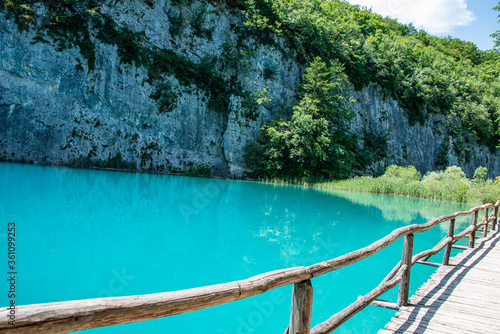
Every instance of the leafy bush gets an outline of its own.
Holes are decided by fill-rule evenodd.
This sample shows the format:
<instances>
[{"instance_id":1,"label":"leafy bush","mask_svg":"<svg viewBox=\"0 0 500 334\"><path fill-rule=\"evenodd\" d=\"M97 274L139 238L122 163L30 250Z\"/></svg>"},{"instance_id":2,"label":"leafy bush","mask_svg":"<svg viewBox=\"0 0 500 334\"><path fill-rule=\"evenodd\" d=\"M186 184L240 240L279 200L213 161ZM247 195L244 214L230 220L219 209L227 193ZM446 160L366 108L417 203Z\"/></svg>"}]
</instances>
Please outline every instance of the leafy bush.
<instances>
[{"instance_id":1,"label":"leafy bush","mask_svg":"<svg viewBox=\"0 0 500 334\"><path fill-rule=\"evenodd\" d=\"M333 63L333 67L327 67L326 63L318 57L313 60L303 76L303 93L298 105L293 107L291 117L267 122L261 129L262 133L258 143L248 147L246 157L248 165L253 168L258 176L275 178L334 177L339 178L347 175L351 170L353 162L352 138L345 128L346 120L350 117L349 108L349 99L345 90L346 78L339 63ZM254 154L261 154L260 159ZM263 148L257 149L258 144Z\"/></svg>"},{"instance_id":2,"label":"leafy bush","mask_svg":"<svg viewBox=\"0 0 500 334\"><path fill-rule=\"evenodd\" d=\"M486 167L479 166L475 171L473 178L473 180L479 182L483 181L484 182L488 178L488 174L487 169Z\"/></svg>"},{"instance_id":3,"label":"leafy bush","mask_svg":"<svg viewBox=\"0 0 500 334\"><path fill-rule=\"evenodd\" d=\"M362 191L389 194L393 194L453 201L464 202L494 203L500 199L500 183L496 183L492 180L477 182L473 180L468 180L462 170L458 167L454 166L448 167L445 171L435 172L428 172L420 182L417 178L420 174L413 166L403 167L392 165L387 168L386 172L383 176L375 178L369 177L364 177L326 183L320 183L319 186L336 189Z\"/></svg>"},{"instance_id":4,"label":"leafy bush","mask_svg":"<svg viewBox=\"0 0 500 334\"><path fill-rule=\"evenodd\" d=\"M204 177L211 176L212 174L212 172L210 166L206 165L198 165L194 167L190 167L187 171L185 171L180 174L187 176L206 176Z\"/></svg>"},{"instance_id":5,"label":"leafy bush","mask_svg":"<svg viewBox=\"0 0 500 334\"><path fill-rule=\"evenodd\" d=\"M415 167L411 165L407 167L403 167L395 165L391 165L387 167L386 171L383 176L383 177L390 178L396 178L406 180L415 181L419 181L421 178L421 174Z\"/></svg>"},{"instance_id":6,"label":"leafy bush","mask_svg":"<svg viewBox=\"0 0 500 334\"><path fill-rule=\"evenodd\" d=\"M494 183L491 179L471 187L470 192L470 197L481 203L496 203L496 201L500 200L500 185Z\"/></svg>"}]
</instances>

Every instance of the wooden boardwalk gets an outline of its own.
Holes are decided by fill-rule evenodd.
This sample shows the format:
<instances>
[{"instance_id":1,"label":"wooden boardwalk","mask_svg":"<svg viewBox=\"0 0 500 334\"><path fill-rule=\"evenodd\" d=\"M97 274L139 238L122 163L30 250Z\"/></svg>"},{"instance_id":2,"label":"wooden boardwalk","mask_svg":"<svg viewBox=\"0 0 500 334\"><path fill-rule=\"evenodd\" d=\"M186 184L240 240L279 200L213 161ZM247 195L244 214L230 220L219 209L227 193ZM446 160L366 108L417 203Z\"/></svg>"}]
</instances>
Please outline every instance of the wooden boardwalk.
<instances>
[{"instance_id":1,"label":"wooden boardwalk","mask_svg":"<svg viewBox=\"0 0 500 334\"><path fill-rule=\"evenodd\" d=\"M377 334L400 334L404 333L447 334L490 334L500 333L500 247L496 247L500 240L500 234L497 229L488 237L478 240L475 248L466 250L450 260L450 266L441 266L431 277L409 300L409 305L401 308L394 318Z\"/></svg>"}]
</instances>

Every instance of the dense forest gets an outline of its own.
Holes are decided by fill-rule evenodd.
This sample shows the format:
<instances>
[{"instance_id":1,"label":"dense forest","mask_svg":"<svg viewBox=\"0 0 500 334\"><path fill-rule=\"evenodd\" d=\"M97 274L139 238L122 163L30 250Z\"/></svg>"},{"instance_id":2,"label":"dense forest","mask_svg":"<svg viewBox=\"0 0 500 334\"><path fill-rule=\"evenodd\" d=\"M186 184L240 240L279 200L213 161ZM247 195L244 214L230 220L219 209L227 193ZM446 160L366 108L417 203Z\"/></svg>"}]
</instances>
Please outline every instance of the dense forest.
<instances>
[{"instance_id":1,"label":"dense forest","mask_svg":"<svg viewBox=\"0 0 500 334\"><path fill-rule=\"evenodd\" d=\"M351 115L349 90L357 90L374 83L380 87L383 94L398 101L412 124L424 124L429 114L441 114L448 120L448 135L460 134L464 141L455 143L455 151L467 151L467 143L477 143L495 151L499 142L500 102L500 56L497 50L481 51L472 43L449 37L441 38L343 1L305 0L210 0L207 4L221 7L240 17L241 21L232 28L238 32L240 39L226 55L234 55L236 63L248 51L244 41L250 39L262 44L272 46L296 61L305 69L296 105L288 106L281 118L272 120L263 125L260 137L247 147L246 162L254 170L253 177L303 177L342 178L352 175L383 156L387 138L372 138L369 146L358 147L358 139L347 127ZM119 26L109 16L100 14L99 8L104 4L110 6L121 1L75 0L1 0L2 10L15 19L20 30L38 29L39 33L34 43L46 42L47 35L58 41L58 49L77 46L92 70L95 59L93 44L95 40L118 46L118 54L123 62L146 67L151 81L158 89L150 96L159 101L159 112L170 112L175 106L176 95L169 85L159 81L163 73L171 73L187 85L193 83L207 91L213 108L227 109L227 98L230 94L244 96L252 105L264 103L272 99L263 92L245 92L230 78L218 75L221 66L231 66L230 58L223 62L204 58L200 64L188 61L171 50L150 48L141 33ZM183 6L195 2L191 0L172 0L172 6ZM37 16L36 6L46 7L43 17ZM198 26L198 34L210 36L210 32ZM264 71L268 77L274 76L274 68L269 68ZM172 22L171 34L182 22ZM152 9L156 3L151 0L143 0Z\"/></svg>"},{"instance_id":2,"label":"dense forest","mask_svg":"<svg viewBox=\"0 0 500 334\"><path fill-rule=\"evenodd\" d=\"M314 67L314 58L319 56L332 71L331 77L340 84L343 80L338 74L339 63L354 89L358 90L373 82L377 83L386 94L397 100L406 111L410 122L423 124L429 113L443 114L450 122L450 134L466 132L468 141L474 141L487 146L494 151L498 143L499 135L500 79L500 59L498 50L480 51L475 44L454 38L438 38L410 25L403 25L392 19L383 17L368 10L340 1L309 0L305 1L273 1L257 0L242 2L248 19L247 24L255 28L255 35L272 44L274 35L281 35L295 52L298 58ZM261 153L267 158L258 164L264 175L273 177L286 175L296 177L306 176L311 174L344 176L363 163L363 157L355 146L346 129L341 129L328 137L309 121L300 126L297 122L298 114L294 113L289 123L265 125L261 143ZM312 80L310 75L304 77L303 97L311 95L310 86L311 80L322 81L318 76ZM348 97L323 86L324 93L330 93L329 102ZM317 104L310 108L309 115L317 119L314 110L319 104L325 105L326 100L316 99ZM315 129L308 138L303 132L306 127ZM348 109L346 104L338 115L348 115ZM338 130L339 126L324 118L318 117L329 122L331 127ZM310 147L308 152L299 146Z\"/></svg>"}]
</instances>

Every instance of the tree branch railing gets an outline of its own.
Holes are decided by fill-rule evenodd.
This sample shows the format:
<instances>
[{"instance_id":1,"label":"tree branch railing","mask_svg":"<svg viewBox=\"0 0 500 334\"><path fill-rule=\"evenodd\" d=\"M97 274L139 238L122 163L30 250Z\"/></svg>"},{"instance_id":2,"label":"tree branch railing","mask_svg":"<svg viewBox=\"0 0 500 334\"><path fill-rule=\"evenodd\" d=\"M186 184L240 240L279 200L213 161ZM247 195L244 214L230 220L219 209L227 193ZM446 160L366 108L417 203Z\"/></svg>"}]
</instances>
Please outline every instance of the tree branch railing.
<instances>
[{"instance_id":1,"label":"tree branch railing","mask_svg":"<svg viewBox=\"0 0 500 334\"><path fill-rule=\"evenodd\" d=\"M112 297L18 306L14 324L9 321L10 310L6 306L0 310L0 333L64 333L154 319L190 312L254 296L279 287L293 284L292 306L289 326L285 332L296 334L323 334L330 333L354 315L370 304L397 309L408 304L409 283L411 275L411 267L416 263L425 263L427 259L445 249L442 265L448 265L452 247L464 249L454 245L456 241L468 235L471 249L475 244L475 232L483 226L483 236L487 235L489 222L492 221L492 230L496 229L500 200L493 204L487 204L475 207L469 210L435 218L423 224L413 224L396 229L386 236L365 247L330 260L303 267L290 268L264 273L244 280L184 290L135 296ZM329 272L343 268L369 257L403 237L405 238L402 259L377 287L325 321L310 329L313 291L311 279ZM432 248L413 255L413 234L427 231L449 220L448 235ZM460 216L472 215L472 224L459 234L454 235L455 219ZM397 303L376 300L384 293L400 284ZM481 210L485 211L484 218L478 225L477 221ZM495 210L489 216L488 211L491 206Z\"/></svg>"}]
</instances>

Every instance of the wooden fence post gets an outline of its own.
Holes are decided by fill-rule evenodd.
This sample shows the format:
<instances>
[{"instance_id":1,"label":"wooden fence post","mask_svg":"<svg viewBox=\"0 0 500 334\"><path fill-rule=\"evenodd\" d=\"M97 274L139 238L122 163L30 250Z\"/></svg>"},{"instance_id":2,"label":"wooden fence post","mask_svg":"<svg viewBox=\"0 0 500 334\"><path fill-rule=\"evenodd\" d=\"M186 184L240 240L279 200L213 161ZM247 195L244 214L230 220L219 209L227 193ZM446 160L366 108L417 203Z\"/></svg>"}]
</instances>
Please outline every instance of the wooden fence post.
<instances>
[{"instance_id":1,"label":"wooden fence post","mask_svg":"<svg viewBox=\"0 0 500 334\"><path fill-rule=\"evenodd\" d=\"M444 265L448 265L452 246L453 244L453 240L446 246L445 250L442 264ZM455 218L454 218L450 220L449 224L448 237L449 237L453 238L454 234Z\"/></svg>"},{"instance_id":2,"label":"wooden fence post","mask_svg":"<svg viewBox=\"0 0 500 334\"><path fill-rule=\"evenodd\" d=\"M292 301L290 323L288 334L309 334L310 330L312 310L313 289L310 279L302 282L293 284L293 288Z\"/></svg>"},{"instance_id":3,"label":"wooden fence post","mask_svg":"<svg viewBox=\"0 0 500 334\"><path fill-rule=\"evenodd\" d=\"M412 257L414 236L413 234L409 234L405 236L403 247L402 261L401 265L403 266L406 265L407 267L399 286L398 300L397 303L398 307L407 306L408 304L409 286L411 270L412 262Z\"/></svg>"},{"instance_id":4,"label":"wooden fence post","mask_svg":"<svg viewBox=\"0 0 500 334\"><path fill-rule=\"evenodd\" d=\"M488 218L488 214L489 208L486 208L485 210L485 214L484 219L486 223L484 226L483 235L483 237L486 237L488 232L488 225L489 223Z\"/></svg>"},{"instance_id":5,"label":"wooden fence post","mask_svg":"<svg viewBox=\"0 0 500 334\"><path fill-rule=\"evenodd\" d=\"M470 237L469 244L469 248L474 248L475 244L475 234L476 230L475 229L477 224L478 212L479 211L474 211L472 219L472 224L470 225L474 226L474 231L471 232Z\"/></svg>"},{"instance_id":6,"label":"wooden fence post","mask_svg":"<svg viewBox=\"0 0 500 334\"><path fill-rule=\"evenodd\" d=\"M494 209L494 219L492 225L492 230L495 230L496 228L496 226L498 218L498 209L500 208L496 207Z\"/></svg>"}]
</instances>

